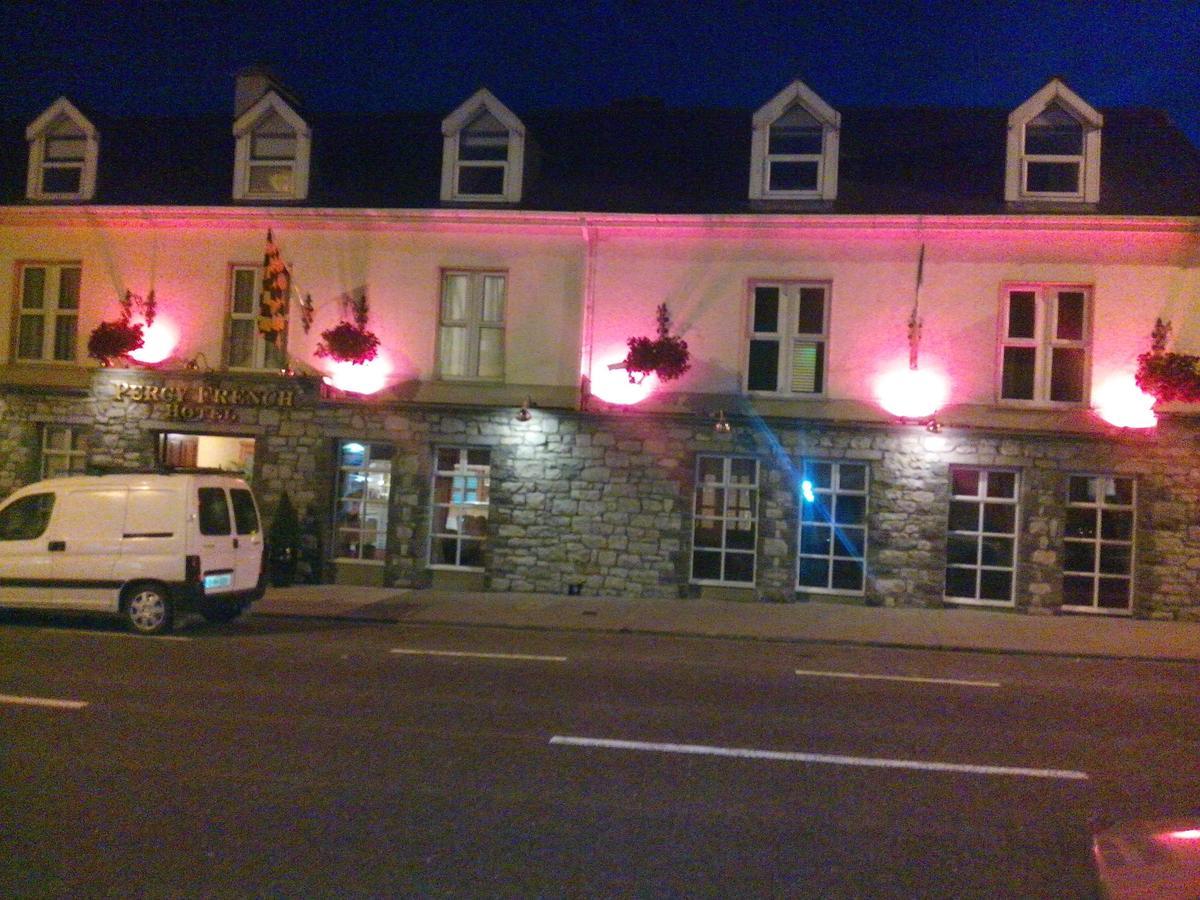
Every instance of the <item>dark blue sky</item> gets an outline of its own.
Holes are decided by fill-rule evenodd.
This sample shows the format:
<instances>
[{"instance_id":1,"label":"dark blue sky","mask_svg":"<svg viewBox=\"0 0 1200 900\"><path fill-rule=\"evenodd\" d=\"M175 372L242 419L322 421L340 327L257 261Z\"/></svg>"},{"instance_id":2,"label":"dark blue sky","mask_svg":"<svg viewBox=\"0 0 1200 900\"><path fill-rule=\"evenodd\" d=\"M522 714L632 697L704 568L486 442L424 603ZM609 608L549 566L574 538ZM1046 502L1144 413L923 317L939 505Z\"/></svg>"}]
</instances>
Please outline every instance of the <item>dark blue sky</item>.
<instances>
[{"instance_id":1,"label":"dark blue sky","mask_svg":"<svg viewBox=\"0 0 1200 900\"><path fill-rule=\"evenodd\" d=\"M483 2L439 0L424 3L260 2L78 2L0 0L0 28L6 49L0 60L0 116L33 117L61 93L100 113L231 111L233 72L254 61L266 62L313 110L451 109L483 83L515 110L604 103L616 97L659 96L671 104L758 107L797 75L833 105L983 105L1013 108L1056 73L1094 106L1136 105L1162 107L1200 145L1200 1L1011 3L995 0L944 2L667 2Z\"/></svg>"}]
</instances>

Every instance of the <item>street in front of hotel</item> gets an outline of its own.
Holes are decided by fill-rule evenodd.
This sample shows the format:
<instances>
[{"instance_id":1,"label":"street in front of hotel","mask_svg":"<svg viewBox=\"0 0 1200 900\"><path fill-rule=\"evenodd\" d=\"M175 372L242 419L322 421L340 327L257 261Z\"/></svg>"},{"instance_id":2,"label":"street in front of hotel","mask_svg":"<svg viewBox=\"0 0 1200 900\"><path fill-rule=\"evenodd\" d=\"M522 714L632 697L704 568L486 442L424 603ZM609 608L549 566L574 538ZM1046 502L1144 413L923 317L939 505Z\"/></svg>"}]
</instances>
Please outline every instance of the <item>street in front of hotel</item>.
<instances>
[{"instance_id":1,"label":"street in front of hotel","mask_svg":"<svg viewBox=\"0 0 1200 900\"><path fill-rule=\"evenodd\" d=\"M169 638L137 638L102 620L11 614L0 631L0 715L8 821L0 839L0 882L11 895L522 895L1081 896L1093 889L1089 838L1109 821L1195 812L1200 791L1195 733L1197 661L1044 654L952 651L830 641L713 636L666 622L672 604L608 605L596 598L493 597L491 625L432 622L451 615L450 598L417 592L317 598L273 592L255 613L222 628L190 621ZM1167 636L1189 624L1103 622ZM485 598L461 597L458 616L482 618ZM806 615L850 628L834 604ZM543 628L517 627L519 616L541 612ZM1095 625L1045 618L1044 628ZM971 613L925 610L955 622ZM1007 616L1014 625L1044 617ZM582 627L555 625L572 615ZM747 612L773 608L725 604Z\"/></svg>"}]
</instances>

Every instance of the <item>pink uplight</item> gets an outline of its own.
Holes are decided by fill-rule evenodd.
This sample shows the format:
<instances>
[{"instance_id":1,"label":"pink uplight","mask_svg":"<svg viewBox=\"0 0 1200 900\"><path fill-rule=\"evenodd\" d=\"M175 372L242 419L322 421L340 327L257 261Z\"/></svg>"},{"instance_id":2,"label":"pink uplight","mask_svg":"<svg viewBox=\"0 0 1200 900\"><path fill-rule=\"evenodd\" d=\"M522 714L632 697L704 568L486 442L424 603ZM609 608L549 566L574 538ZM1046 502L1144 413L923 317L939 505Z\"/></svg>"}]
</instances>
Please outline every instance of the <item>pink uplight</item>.
<instances>
[{"instance_id":1,"label":"pink uplight","mask_svg":"<svg viewBox=\"0 0 1200 900\"><path fill-rule=\"evenodd\" d=\"M160 317L156 318L153 325L147 327L143 321L134 316L133 324L142 324L143 346L128 354L134 360L145 365L154 365L162 362L174 352L179 340L179 330L173 323Z\"/></svg>"},{"instance_id":2,"label":"pink uplight","mask_svg":"<svg viewBox=\"0 0 1200 900\"><path fill-rule=\"evenodd\" d=\"M1158 419L1153 410L1155 398L1141 391L1131 373L1120 373L1109 378L1094 392L1094 404L1097 414L1106 422L1117 427L1143 429L1156 427Z\"/></svg>"},{"instance_id":3,"label":"pink uplight","mask_svg":"<svg viewBox=\"0 0 1200 900\"><path fill-rule=\"evenodd\" d=\"M933 416L947 401L949 394L949 381L943 374L923 369L911 369L906 364L884 372L875 382L875 392L877 399L884 410L896 417L906 419L924 419Z\"/></svg>"},{"instance_id":4,"label":"pink uplight","mask_svg":"<svg viewBox=\"0 0 1200 900\"><path fill-rule=\"evenodd\" d=\"M391 370L391 366L379 356L363 364L357 364L340 361L332 361L328 366L328 374L322 379L325 383L339 390L362 395L374 394L386 387Z\"/></svg>"},{"instance_id":5,"label":"pink uplight","mask_svg":"<svg viewBox=\"0 0 1200 900\"><path fill-rule=\"evenodd\" d=\"M651 395L658 385L658 377L652 373L648 374L639 382L631 382L625 368L610 369L609 364L622 362L624 355L603 361L593 368L593 375L591 383L591 393L602 401L617 405L634 405L641 402Z\"/></svg>"},{"instance_id":6,"label":"pink uplight","mask_svg":"<svg viewBox=\"0 0 1200 900\"><path fill-rule=\"evenodd\" d=\"M1192 828L1167 833L1166 837L1176 840L1200 840L1200 829Z\"/></svg>"}]
</instances>

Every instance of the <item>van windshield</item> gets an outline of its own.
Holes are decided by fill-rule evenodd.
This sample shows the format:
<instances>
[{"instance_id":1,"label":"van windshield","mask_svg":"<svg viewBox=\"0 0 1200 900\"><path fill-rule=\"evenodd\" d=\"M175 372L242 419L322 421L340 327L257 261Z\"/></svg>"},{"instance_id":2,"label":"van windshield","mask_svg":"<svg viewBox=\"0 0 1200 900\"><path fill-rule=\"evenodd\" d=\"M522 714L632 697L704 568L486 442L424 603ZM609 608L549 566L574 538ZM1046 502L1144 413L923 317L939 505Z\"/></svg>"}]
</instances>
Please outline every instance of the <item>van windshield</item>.
<instances>
[{"instance_id":1,"label":"van windshield","mask_svg":"<svg viewBox=\"0 0 1200 900\"><path fill-rule=\"evenodd\" d=\"M204 535L231 535L229 510L225 490L217 487L202 487L198 489L199 513L199 523L200 533Z\"/></svg>"},{"instance_id":2,"label":"van windshield","mask_svg":"<svg viewBox=\"0 0 1200 900\"><path fill-rule=\"evenodd\" d=\"M10 541L17 540L31 540L40 537L46 530L54 504L54 493L40 493L21 498L0 511L0 540Z\"/></svg>"}]
</instances>

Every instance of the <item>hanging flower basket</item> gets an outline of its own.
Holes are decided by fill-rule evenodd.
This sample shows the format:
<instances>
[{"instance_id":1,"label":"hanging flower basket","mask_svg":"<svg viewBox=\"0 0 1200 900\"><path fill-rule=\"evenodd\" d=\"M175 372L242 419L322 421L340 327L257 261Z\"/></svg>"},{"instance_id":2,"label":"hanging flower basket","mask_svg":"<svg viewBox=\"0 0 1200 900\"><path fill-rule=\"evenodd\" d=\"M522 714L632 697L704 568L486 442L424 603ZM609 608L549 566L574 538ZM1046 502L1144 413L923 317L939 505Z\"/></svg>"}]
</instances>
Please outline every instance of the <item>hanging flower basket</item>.
<instances>
[{"instance_id":1,"label":"hanging flower basket","mask_svg":"<svg viewBox=\"0 0 1200 900\"><path fill-rule=\"evenodd\" d=\"M332 328L321 332L321 339L315 350L316 356L357 365L361 365L374 359L377 355L380 342L377 336L367 328L369 310L365 293L359 298L345 300L344 304L354 321L343 320Z\"/></svg>"},{"instance_id":2,"label":"hanging flower basket","mask_svg":"<svg viewBox=\"0 0 1200 900\"><path fill-rule=\"evenodd\" d=\"M145 327L150 327L154 322L156 311L156 303L153 290L144 299L128 290L121 302L121 314L117 319L102 321L90 334L87 347L89 356L97 359L103 367L111 366L113 362L141 348L144 344L143 322L133 323L132 318L135 309L140 311Z\"/></svg>"},{"instance_id":3,"label":"hanging flower basket","mask_svg":"<svg viewBox=\"0 0 1200 900\"><path fill-rule=\"evenodd\" d=\"M686 341L677 336L669 334L670 320L666 304L659 304L656 315L657 321L657 338L635 337L627 339L628 352L623 364L631 383L640 383L650 373L656 374L661 381L676 380L690 369L690 355Z\"/></svg>"},{"instance_id":4,"label":"hanging flower basket","mask_svg":"<svg viewBox=\"0 0 1200 900\"><path fill-rule=\"evenodd\" d=\"M1152 350L1139 356L1135 381L1142 391L1152 396L1159 402L1180 402L1191 403L1200 402L1200 356L1165 351L1166 342L1171 330L1171 325L1158 319L1152 334Z\"/></svg>"}]
</instances>

